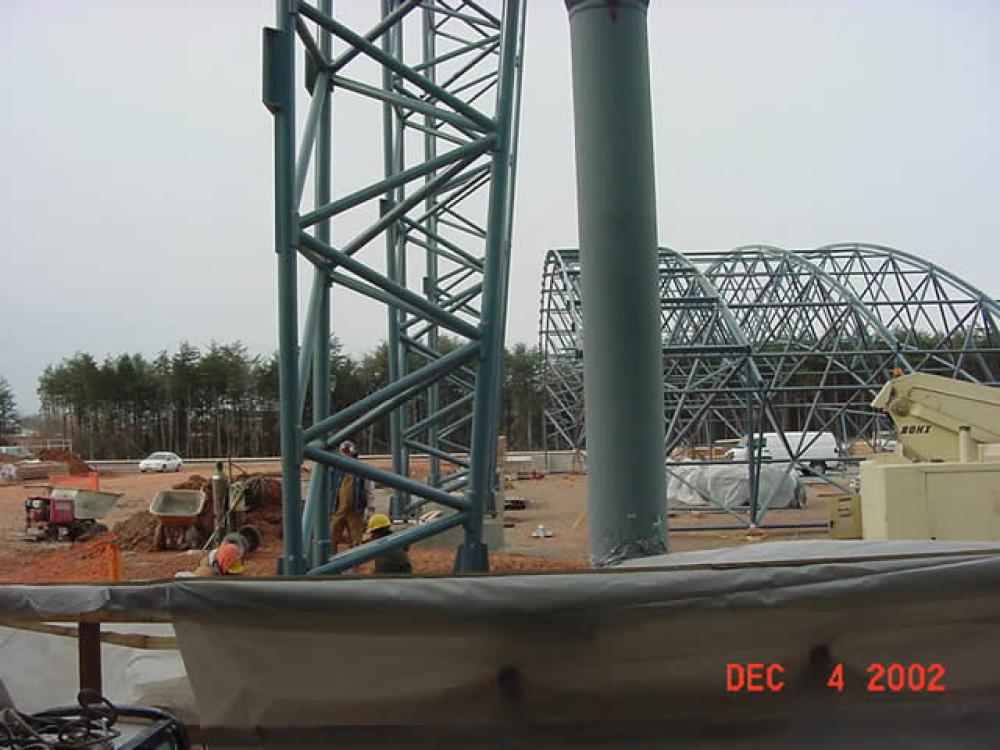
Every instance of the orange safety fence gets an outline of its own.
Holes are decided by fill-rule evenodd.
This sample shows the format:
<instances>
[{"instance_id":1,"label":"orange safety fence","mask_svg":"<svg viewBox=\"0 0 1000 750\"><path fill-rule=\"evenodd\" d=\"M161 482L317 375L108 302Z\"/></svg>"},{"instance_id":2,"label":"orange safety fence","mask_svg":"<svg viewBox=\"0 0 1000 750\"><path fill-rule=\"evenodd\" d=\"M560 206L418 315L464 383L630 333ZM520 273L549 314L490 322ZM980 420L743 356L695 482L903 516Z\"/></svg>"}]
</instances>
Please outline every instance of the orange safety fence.
<instances>
[{"instance_id":1,"label":"orange safety fence","mask_svg":"<svg viewBox=\"0 0 1000 750\"><path fill-rule=\"evenodd\" d=\"M122 580L122 566L120 549L114 538L105 544L104 551L107 567L108 580L113 581L118 581Z\"/></svg>"},{"instance_id":2,"label":"orange safety fence","mask_svg":"<svg viewBox=\"0 0 1000 750\"><path fill-rule=\"evenodd\" d=\"M49 482L52 487L64 487L96 491L100 491L99 473L96 471L92 471L83 476L77 475L50 475Z\"/></svg>"}]
</instances>

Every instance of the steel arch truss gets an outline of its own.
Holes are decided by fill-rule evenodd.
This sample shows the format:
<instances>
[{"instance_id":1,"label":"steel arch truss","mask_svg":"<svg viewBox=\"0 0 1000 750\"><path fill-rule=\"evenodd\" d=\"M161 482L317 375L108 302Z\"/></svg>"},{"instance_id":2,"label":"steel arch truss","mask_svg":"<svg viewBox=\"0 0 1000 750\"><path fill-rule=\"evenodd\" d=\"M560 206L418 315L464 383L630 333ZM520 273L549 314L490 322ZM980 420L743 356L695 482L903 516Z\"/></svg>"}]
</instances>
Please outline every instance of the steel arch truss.
<instances>
[{"instance_id":1,"label":"steel arch truss","mask_svg":"<svg viewBox=\"0 0 1000 750\"><path fill-rule=\"evenodd\" d=\"M851 290L893 335L912 370L996 385L1000 379L1000 362L996 359L1000 345L1000 309L997 302L948 271L911 254L885 247L865 244L838 244L800 253L846 288Z\"/></svg>"},{"instance_id":2,"label":"steel arch truss","mask_svg":"<svg viewBox=\"0 0 1000 750\"><path fill-rule=\"evenodd\" d=\"M789 439L789 433L833 432L842 443L869 438L890 424L869 406L880 387L896 371L920 370L983 383L1000 382L1000 311L996 302L947 271L907 253L873 245L841 244L810 250L790 251L760 244L723 252L678 253L662 248L659 253L667 453L775 431L795 462L802 466L810 438ZM547 450L581 450L585 445L582 375L582 318L580 314L579 253L575 250L549 251L542 273L540 347L545 359L545 437ZM757 456L750 454L751 519L758 523L766 511L766 500L757 509Z\"/></svg>"},{"instance_id":3,"label":"steel arch truss","mask_svg":"<svg viewBox=\"0 0 1000 750\"><path fill-rule=\"evenodd\" d=\"M276 240L279 268L279 327L284 498L285 573L334 573L385 551L461 524L466 536L456 564L462 569L483 569L488 563L481 536L484 511L493 507L495 451L509 259L524 17L524 0L385 0L371 28L354 29L333 13L331 0L279 0L277 29L264 29L264 102L275 118ZM329 407L330 286L386 305L389 385L334 414ZM329 559L329 471L313 471L303 512L299 511L300 466L303 458L384 484L393 490L392 515L405 518L427 501L442 504L454 513ZM382 142L371 156L384 162L383 177L367 185L340 190L331 169L334 101L344 96L365 99L382 117ZM388 416L393 468L385 472L336 452L342 440ZM314 266L313 280L301 342L297 330L296 264L300 255ZM410 477L408 453L415 450L431 457L431 474L427 483ZM296 60L302 56L308 106L296 117ZM313 387L313 424L302 428L305 391ZM331 228L348 227L342 242L333 242Z\"/></svg>"}]
</instances>

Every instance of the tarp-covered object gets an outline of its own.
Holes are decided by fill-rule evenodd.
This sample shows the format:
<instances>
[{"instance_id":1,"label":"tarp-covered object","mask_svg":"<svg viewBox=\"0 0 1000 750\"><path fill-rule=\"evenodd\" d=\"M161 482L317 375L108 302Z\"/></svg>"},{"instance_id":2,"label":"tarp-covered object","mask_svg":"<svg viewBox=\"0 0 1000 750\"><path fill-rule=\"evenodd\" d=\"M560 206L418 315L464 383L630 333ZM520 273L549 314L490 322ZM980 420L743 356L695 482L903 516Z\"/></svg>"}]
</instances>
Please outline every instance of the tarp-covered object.
<instances>
[{"instance_id":1,"label":"tarp-covered object","mask_svg":"<svg viewBox=\"0 0 1000 750\"><path fill-rule=\"evenodd\" d=\"M694 461L671 465L667 470L667 498L669 506L721 506L727 508L747 507L750 502L748 467L744 464L732 465L704 464ZM763 510L796 507L803 507L805 503L805 492L793 464L763 464L759 466L760 476L758 495L758 507Z\"/></svg>"},{"instance_id":2,"label":"tarp-covered object","mask_svg":"<svg viewBox=\"0 0 1000 750\"><path fill-rule=\"evenodd\" d=\"M825 747L895 746L887 736L916 748L941 737L947 746L984 746L994 738L1000 689L1000 544L913 542L783 542L729 550L664 556L635 567L557 575L389 579L189 580L143 586L8 586L0 588L0 618L41 617L82 610L173 619L204 727L211 729L216 745L266 737L278 744L331 744L340 736L377 746L418 745L422 737L461 736L463 746L486 746L501 733L528 733L535 747L573 735L616 748L629 744L745 747L798 746L822 736ZM942 665L946 692L868 690L872 665ZM731 664L780 665L778 692L726 691ZM837 664L843 665L845 692L826 685ZM381 727L373 736L363 727Z\"/></svg>"}]
</instances>

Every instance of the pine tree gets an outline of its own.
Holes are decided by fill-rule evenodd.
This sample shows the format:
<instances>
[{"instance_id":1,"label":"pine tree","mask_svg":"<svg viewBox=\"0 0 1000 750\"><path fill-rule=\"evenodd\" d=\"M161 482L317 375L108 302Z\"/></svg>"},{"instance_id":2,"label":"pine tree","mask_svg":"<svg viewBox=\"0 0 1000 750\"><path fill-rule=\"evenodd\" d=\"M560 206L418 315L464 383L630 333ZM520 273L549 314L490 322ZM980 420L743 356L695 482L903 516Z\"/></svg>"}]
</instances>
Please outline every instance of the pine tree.
<instances>
[{"instance_id":1,"label":"pine tree","mask_svg":"<svg viewBox=\"0 0 1000 750\"><path fill-rule=\"evenodd\" d=\"M19 428L20 420L13 393L8 382L5 378L0 377L0 441L5 442L5 438L17 432Z\"/></svg>"}]
</instances>

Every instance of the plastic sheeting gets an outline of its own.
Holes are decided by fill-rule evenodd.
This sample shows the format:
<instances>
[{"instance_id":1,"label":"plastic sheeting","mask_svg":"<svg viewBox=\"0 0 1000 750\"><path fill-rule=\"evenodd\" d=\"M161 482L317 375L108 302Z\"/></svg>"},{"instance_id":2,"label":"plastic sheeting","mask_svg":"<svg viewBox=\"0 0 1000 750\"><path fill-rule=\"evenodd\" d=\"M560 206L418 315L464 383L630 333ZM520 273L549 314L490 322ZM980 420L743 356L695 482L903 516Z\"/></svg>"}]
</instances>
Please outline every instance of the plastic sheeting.
<instances>
[{"instance_id":1,"label":"plastic sheeting","mask_svg":"<svg viewBox=\"0 0 1000 750\"><path fill-rule=\"evenodd\" d=\"M667 469L667 497L669 506L719 506L727 508L747 507L750 503L748 468L745 464L731 465L705 464L693 461L673 465ZM761 464L757 507L775 509L805 506L805 493L793 464Z\"/></svg>"},{"instance_id":2,"label":"plastic sheeting","mask_svg":"<svg viewBox=\"0 0 1000 750\"><path fill-rule=\"evenodd\" d=\"M0 677L19 710L32 713L57 706L76 705L77 683L77 640L70 638L0 627ZM105 694L115 703L151 706L168 710L183 720L197 723L198 717L193 694L180 653L176 651L151 651L102 643L102 669ZM174 635L171 625L117 623L105 629L123 633L140 633L157 636Z\"/></svg>"},{"instance_id":3,"label":"plastic sheeting","mask_svg":"<svg viewBox=\"0 0 1000 750\"><path fill-rule=\"evenodd\" d=\"M475 739L546 726L548 742L588 727L587 740L613 730L606 746L624 746L649 729L651 747L689 735L693 746L711 746L711 737L738 738L750 747L779 738L845 737L845 743L910 735L911 748L939 736L966 747L992 735L1000 693L1000 545L932 542L779 542L728 550L669 555L608 570L560 575L390 579L188 580L153 585L0 587L0 617L43 617L88 610L127 616L173 619L203 724L220 745L271 739L274 745L306 744L309 731L320 745L366 727L380 727L377 735L350 736L363 746L399 746L432 732L436 741L476 727L494 727ZM872 664L943 664L947 692L867 692ZM771 694L726 691L727 664L781 664L782 690ZM834 666L842 664L848 688L841 694L825 685Z\"/></svg>"}]
</instances>

